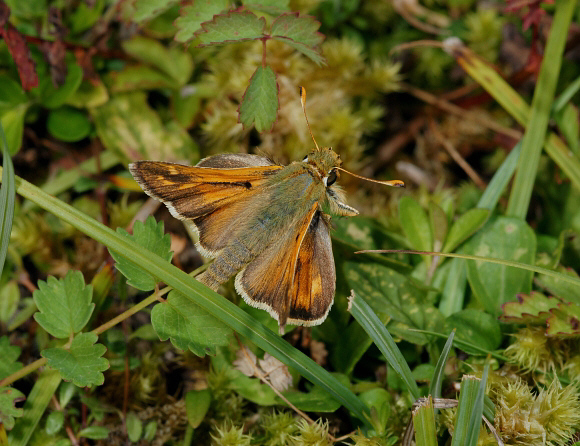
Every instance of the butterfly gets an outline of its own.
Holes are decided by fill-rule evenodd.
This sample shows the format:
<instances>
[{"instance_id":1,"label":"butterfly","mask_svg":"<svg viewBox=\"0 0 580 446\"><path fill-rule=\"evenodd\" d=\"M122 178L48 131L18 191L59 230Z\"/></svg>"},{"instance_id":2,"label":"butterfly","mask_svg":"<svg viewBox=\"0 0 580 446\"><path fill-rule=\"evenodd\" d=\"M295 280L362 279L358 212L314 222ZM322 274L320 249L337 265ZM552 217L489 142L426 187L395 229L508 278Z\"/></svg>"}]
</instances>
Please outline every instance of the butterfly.
<instances>
[{"instance_id":1,"label":"butterfly","mask_svg":"<svg viewBox=\"0 0 580 446\"><path fill-rule=\"evenodd\" d=\"M281 166L264 157L251 154L220 154L203 159L195 166L155 161L138 161L129 165L130 172L141 187L148 195L163 202L175 218L185 221L198 235L197 248L203 256L215 259L205 271L195 278L214 290L235 275L235 288L248 305L266 310L278 321L281 334L287 324L309 326L321 324L326 318L334 300L336 277L330 234L330 216L322 209L328 209L330 214L349 217L357 215L358 211L345 203L345 194L336 184L341 170L357 177L392 186L405 186L401 180L379 181L360 177L341 168L341 158L330 148L319 148L313 136L315 147L302 161ZM301 88L300 95L305 116L305 90Z\"/></svg>"}]
</instances>

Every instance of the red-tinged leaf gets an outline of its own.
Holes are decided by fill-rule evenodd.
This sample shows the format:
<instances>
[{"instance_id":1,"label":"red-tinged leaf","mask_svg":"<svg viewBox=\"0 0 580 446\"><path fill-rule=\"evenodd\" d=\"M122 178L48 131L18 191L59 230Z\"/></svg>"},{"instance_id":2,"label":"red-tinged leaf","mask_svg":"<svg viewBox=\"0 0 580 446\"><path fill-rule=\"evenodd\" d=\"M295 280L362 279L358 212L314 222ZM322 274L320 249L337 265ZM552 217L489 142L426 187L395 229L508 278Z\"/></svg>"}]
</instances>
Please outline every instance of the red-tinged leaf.
<instances>
[{"instance_id":1,"label":"red-tinged leaf","mask_svg":"<svg viewBox=\"0 0 580 446\"><path fill-rule=\"evenodd\" d=\"M235 10L224 14L214 16L213 20L202 24L202 29L194 34L198 37L201 43L198 47L234 42L262 39L265 35L266 22L264 17L259 17L248 11Z\"/></svg>"},{"instance_id":2,"label":"red-tinged leaf","mask_svg":"<svg viewBox=\"0 0 580 446\"><path fill-rule=\"evenodd\" d=\"M175 22L175 26L179 29L174 39L180 42L186 42L190 40L194 37L194 33L200 31L202 23L211 21L215 15L220 14L228 8L229 4L229 0L195 0L193 4L183 7L180 12L180 17Z\"/></svg>"},{"instance_id":3,"label":"red-tinged leaf","mask_svg":"<svg viewBox=\"0 0 580 446\"><path fill-rule=\"evenodd\" d=\"M320 23L310 16L301 16L297 13L288 13L280 16L275 20L271 27L271 34L272 38L283 41L301 52L319 65L324 63L324 59L321 54L319 47L325 37L319 31Z\"/></svg>"},{"instance_id":4,"label":"red-tinged leaf","mask_svg":"<svg viewBox=\"0 0 580 446\"><path fill-rule=\"evenodd\" d=\"M552 315L547 320L547 327L546 334L549 336L564 337L580 337L580 306L571 303L567 304L562 303L558 307L558 309L552 310Z\"/></svg>"},{"instance_id":5,"label":"red-tinged leaf","mask_svg":"<svg viewBox=\"0 0 580 446\"><path fill-rule=\"evenodd\" d=\"M4 39L11 55L17 67L19 74L22 86L24 90L29 90L34 87L38 86L38 77L35 71L35 65L29 55L29 50L27 46L25 38L10 24L6 24L3 28L0 28L0 34Z\"/></svg>"},{"instance_id":6,"label":"red-tinged leaf","mask_svg":"<svg viewBox=\"0 0 580 446\"><path fill-rule=\"evenodd\" d=\"M245 8L265 12L272 15L278 15L288 11L290 11L289 0L242 0L242 4L243 4Z\"/></svg>"},{"instance_id":7,"label":"red-tinged leaf","mask_svg":"<svg viewBox=\"0 0 580 446\"><path fill-rule=\"evenodd\" d=\"M557 308L561 301L554 297L550 297L538 292L533 292L528 295L522 294L517 294L517 301L508 302L502 305L502 314L499 319L503 322L508 323L529 324L527 323L538 324L544 323L551 315L551 311Z\"/></svg>"},{"instance_id":8,"label":"red-tinged leaf","mask_svg":"<svg viewBox=\"0 0 580 446\"><path fill-rule=\"evenodd\" d=\"M265 67L259 66L250 79L250 83L245 93L239 108L239 119L245 128L249 127L253 124L260 133L271 129L276 119L278 106L278 85L276 79L276 75L270 67Z\"/></svg>"}]
</instances>

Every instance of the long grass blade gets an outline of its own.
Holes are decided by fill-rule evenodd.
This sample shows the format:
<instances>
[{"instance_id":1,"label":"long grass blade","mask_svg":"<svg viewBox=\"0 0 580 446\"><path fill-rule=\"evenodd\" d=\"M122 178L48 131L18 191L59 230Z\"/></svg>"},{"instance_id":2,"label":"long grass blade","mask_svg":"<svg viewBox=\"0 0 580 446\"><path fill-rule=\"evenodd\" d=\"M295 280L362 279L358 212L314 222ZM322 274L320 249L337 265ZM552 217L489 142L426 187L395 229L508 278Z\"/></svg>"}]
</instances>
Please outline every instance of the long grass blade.
<instances>
[{"instance_id":1,"label":"long grass blade","mask_svg":"<svg viewBox=\"0 0 580 446\"><path fill-rule=\"evenodd\" d=\"M455 334L456 330L454 329L449 336L441 353L436 364L429 390L429 394L434 398L441 398L441 391L444 375L444 369L452 347Z\"/></svg>"},{"instance_id":2,"label":"long grass blade","mask_svg":"<svg viewBox=\"0 0 580 446\"><path fill-rule=\"evenodd\" d=\"M479 384L478 390L469 421L466 442L466 446L476 446L480 433L482 422L482 418L484 407L484 400L486 387L486 383L489 370L489 359L485 365L483 375Z\"/></svg>"},{"instance_id":3,"label":"long grass blade","mask_svg":"<svg viewBox=\"0 0 580 446\"><path fill-rule=\"evenodd\" d=\"M550 114L560 70L569 27L575 11L576 0L558 0L556 4L556 9L540 70L532 102L530 117L522 141L522 152L519 158L518 167L507 207L506 214L520 218L525 220L531 198L542 149L546 135Z\"/></svg>"},{"instance_id":4,"label":"long grass blade","mask_svg":"<svg viewBox=\"0 0 580 446\"><path fill-rule=\"evenodd\" d=\"M414 399L418 399L420 395L419 389L408 365L392 337L378 317L366 302L352 291L351 297L349 299L349 310L353 316L363 328L374 342L386 359L388 363L402 379Z\"/></svg>"},{"instance_id":5,"label":"long grass blade","mask_svg":"<svg viewBox=\"0 0 580 446\"><path fill-rule=\"evenodd\" d=\"M15 187L14 183L15 179L14 170L3 127L0 122L0 142L2 146L3 157L2 184L0 191L0 274L2 272L6 258L12 228L14 213Z\"/></svg>"},{"instance_id":6,"label":"long grass blade","mask_svg":"<svg viewBox=\"0 0 580 446\"><path fill-rule=\"evenodd\" d=\"M248 314L238 307L171 264L148 251L144 252L139 246L69 205L46 193L23 179L16 177L15 182L17 193L70 224L75 228L140 266L154 276L181 293L196 304L268 353L296 370L307 379L324 389L358 418L367 423L365 415L369 410L352 392L338 381L335 377Z\"/></svg>"},{"instance_id":7,"label":"long grass blade","mask_svg":"<svg viewBox=\"0 0 580 446\"><path fill-rule=\"evenodd\" d=\"M437 446L437 435L435 421L435 414L433 406L433 400L430 395L425 401L422 401L417 408L413 410L412 415L415 432L415 440L416 446Z\"/></svg>"}]
</instances>

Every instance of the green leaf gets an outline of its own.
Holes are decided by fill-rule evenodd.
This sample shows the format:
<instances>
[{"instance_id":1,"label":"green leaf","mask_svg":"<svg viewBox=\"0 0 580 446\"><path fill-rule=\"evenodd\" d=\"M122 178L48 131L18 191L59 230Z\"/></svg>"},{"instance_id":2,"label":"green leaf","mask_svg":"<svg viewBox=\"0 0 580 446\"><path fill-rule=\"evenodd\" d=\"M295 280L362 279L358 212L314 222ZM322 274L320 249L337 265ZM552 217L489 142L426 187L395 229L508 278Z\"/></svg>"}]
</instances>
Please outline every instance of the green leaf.
<instances>
[{"instance_id":1,"label":"green leaf","mask_svg":"<svg viewBox=\"0 0 580 446\"><path fill-rule=\"evenodd\" d=\"M191 427L195 429L199 426L204 419L209 409L212 398L211 397L211 393L209 389L204 389L202 390L192 390L188 392L185 397L186 412L188 421Z\"/></svg>"},{"instance_id":2,"label":"green leaf","mask_svg":"<svg viewBox=\"0 0 580 446\"><path fill-rule=\"evenodd\" d=\"M53 435L59 432L62 428L64 424L64 414L61 410L57 410L51 412L46 419L45 430L48 435Z\"/></svg>"},{"instance_id":3,"label":"green leaf","mask_svg":"<svg viewBox=\"0 0 580 446\"><path fill-rule=\"evenodd\" d=\"M180 12L180 17L174 22L178 30L175 38L178 42L186 42L194 37L195 33L200 30L201 24L212 20L215 15L219 14L229 7L229 0L196 0L193 4L183 7Z\"/></svg>"},{"instance_id":4,"label":"green leaf","mask_svg":"<svg viewBox=\"0 0 580 446\"><path fill-rule=\"evenodd\" d=\"M23 416L23 408L15 408L15 403L20 400L24 400L25 396L23 393L16 389L9 387L0 387L0 425L3 425L7 430L11 430L14 426L15 422L14 418Z\"/></svg>"},{"instance_id":5,"label":"green leaf","mask_svg":"<svg viewBox=\"0 0 580 446\"><path fill-rule=\"evenodd\" d=\"M138 23L151 19L161 14L172 6L178 3L178 0L135 0L133 4L135 11L132 17L133 20Z\"/></svg>"},{"instance_id":6,"label":"green leaf","mask_svg":"<svg viewBox=\"0 0 580 446\"><path fill-rule=\"evenodd\" d=\"M50 76L44 76L40 82L41 84L39 88L41 97L40 98L41 104L47 108L57 108L64 104L77 90L81 84L83 77L83 71L79 64L75 62L69 62L67 65L67 73L64 84L56 88L53 84Z\"/></svg>"},{"instance_id":7,"label":"green leaf","mask_svg":"<svg viewBox=\"0 0 580 446\"><path fill-rule=\"evenodd\" d=\"M173 120L166 123L161 122L160 115L148 105L146 94L140 91L130 93L120 94L113 97L102 106L90 109L98 135L104 146L126 160L143 159L161 159L165 161L176 161L186 159L198 159L197 148L190 135L182 128L176 125L172 125Z\"/></svg>"},{"instance_id":8,"label":"green leaf","mask_svg":"<svg viewBox=\"0 0 580 446\"><path fill-rule=\"evenodd\" d=\"M21 362L16 361L21 353L21 348L10 344L8 336L2 336L0 339L0 358L2 358L2 361L0 361L0 380L1 380L21 369L23 365Z\"/></svg>"},{"instance_id":9,"label":"green leaf","mask_svg":"<svg viewBox=\"0 0 580 446\"><path fill-rule=\"evenodd\" d=\"M151 314L151 319L153 326L161 340L165 340L169 338L174 346L183 350L190 350L199 357L207 354L214 355L217 347L227 345L230 340L231 330L177 291L171 291L166 302L155 305Z\"/></svg>"},{"instance_id":10,"label":"green leaf","mask_svg":"<svg viewBox=\"0 0 580 446\"><path fill-rule=\"evenodd\" d=\"M350 287L372 307L375 312L386 314L393 320L389 326L389 330L409 341L421 344L427 343L429 338L423 334L411 332L414 329L433 331L437 331L438 324L442 323L443 319L439 312L426 301L426 293L413 285L407 277L383 265L349 262L345 262L344 271Z\"/></svg>"},{"instance_id":11,"label":"green leaf","mask_svg":"<svg viewBox=\"0 0 580 446\"><path fill-rule=\"evenodd\" d=\"M241 0L244 7L248 9L257 10L264 12L271 15L278 15L285 12L290 11L289 0Z\"/></svg>"},{"instance_id":12,"label":"green leaf","mask_svg":"<svg viewBox=\"0 0 580 446\"><path fill-rule=\"evenodd\" d=\"M149 216L145 222L136 221L133 227L133 235L129 234L124 228L117 228L117 232L122 236L135 241L140 246L148 251L158 255L168 262L172 259L173 253L170 249L171 245L171 240L170 235L164 233L164 226L163 222L157 223L153 216ZM128 284L142 291L150 291L154 289L159 280L143 270L140 266L126 259L114 252L110 251L111 255L116 263L116 267L127 279Z\"/></svg>"},{"instance_id":13,"label":"green leaf","mask_svg":"<svg viewBox=\"0 0 580 446\"><path fill-rule=\"evenodd\" d=\"M359 396L362 401L370 408L371 414L371 421L376 432L380 434L384 432L389 421L389 417L391 414L391 405L392 397L384 388L376 388L361 393Z\"/></svg>"},{"instance_id":14,"label":"green leaf","mask_svg":"<svg viewBox=\"0 0 580 446\"><path fill-rule=\"evenodd\" d=\"M175 82L172 78L156 69L143 65L140 64L136 65L126 65L121 71L111 72L109 75L109 86L111 92L116 93L130 92L136 90L149 90L163 88L171 89L175 87Z\"/></svg>"},{"instance_id":15,"label":"green leaf","mask_svg":"<svg viewBox=\"0 0 580 446\"><path fill-rule=\"evenodd\" d=\"M80 271L69 271L64 279L58 280L50 275L46 282L39 281L38 290L34 292L33 298L39 311L33 315L35 319L48 333L57 338L67 338L83 329L89 320L95 305L91 302L93 289L91 285L85 286L83 275Z\"/></svg>"},{"instance_id":16,"label":"green leaf","mask_svg":"<svg viewBox=\"0 0 580 446\"><path fill-rule=\"evenodd\" d=\"M544 294L534 291L528 295L522 294L517 294L517 301L512 301L505 303L502 307L502 314L499 319L505 323L530 324L543 324L551 314L551 310L557 308L561 301L557 298L545 296Z\"/></svg>"},{"instance_id":17,"label":"green leaf","mask_svg":"<svg viewBox=\"0 0 580 446\"><path fill-rule=\"evenodd\" d=\"M134 443L138 442L141 437L143 430L143 426L142 422L137 415L133 412L128 412L126 419L127 434L131 442Z\"/></svg>"},{"instance_id":18,"label":"green leaf","mask_svg":"<svg viewBox=\"0 0 580 446\"><path fill-rule=\"evenodd\" d=\"M473 237L463 248L466 253L478 256L501 259L507 259L532 265L535 259L536 241L534 232L525 222L518 218L506 217L500 217L490 222ZM502 304L515 299L517 293L530 293L533 274L529 271L497 264L493 264L483 261L467 261L467 277L473 291L481 304L489 314L499 316Z\"/></svg>"},{"instance_id":19,"label":"green leaf","mask_svg":"<svg viewBox=\"0 0 580 446\"><path fill-rule=\"evenodd\" d=\"M78 434L79 437L83 437L94 440L106 439L109 434L109 428L102 426L91 426L81 430Z\"/></svg>"},{"instance_id":20,"label":"green leaf","mask_svg":"<svg viewBox=\"0 0 580 446\"><path fill-rule=\"evenodd\" d=\"M415 433L415 441L418 446L437 446L437 432L435 422L435 411L433 407L433 398L430 396L419 403L418 407L412 411L412 416Z\"/></svg>"},{"instance_id":21,"label":"green leaf","mask_svg":"<svg viewBox=\"0 0 580 446\"><path fill-rule=\"evenodd\" d=\"M580 115L578 109L572 103L568 103L566 107L559 113L555 115L556 122L561 132L566 139L567 142L572 151L577 155L580 150L580 123L579 125Z\"/></svg>"},{"instance_id":22,"label":"green leaf","mask_svg":"<svg viewBox=\"0 0 580 446\"><path fill-rule=\"evenodd\" d=\"M0 113L5 112L22 103L27 102L27 97L22 88L19 82L4 74L0 75Z\"/></svg>"},{"instance_id":23,"label":"green leaf","mask_svg":"<svg viewBox=\"0 0 580 446\"><path fill-rule=\"evenodd\" d=\"M474 376L465 374L462 378L459 396L458 399L458 407L455 422L455 427L451 444L453 446L466 446L466 440L470 430L469 421L473 412L476 410L475 405L481 380ZM481 425L481 417L478 424Z\"/></svg>"},{"instance_id":24,"label":"green leaf","mask_svg":"<svg viewBox=\"0 0 580 446\"><path fill-rule=\"evenodd\" d=\"M539 286L547 290L552 294L567 302L572 302L580 305L580 290L578 286L564 280L563 278L550 276L543 274L539 274L537 277L536 282ZM575 278L579 277L577 272L571 268L559 267L557 270L561 273Z\"/></svg>"},{"instance_id":25,"label":"green leaf","mask_svg":"<svg viewBox=\"0 0 580 446\"><path fill-rule=\"evenodd\" d=\"M546 333L548 336L567 337L578 337L580 333L580 327L579 323L580 317L580 306L573 304L560 304L557 309L552 309L550 317L547 318L547 328Z\"/></svg>"},{"instance_id":26,"label":"green leaf","mask_svg":"<svg viewBox=\"0 0 580 446\"><path fill-rule=\"evenodd\" d=\"M56 138L66 142L74 142L79 141L85 138L89 135L91 128L91 124L85 113L77 109L70 107L61 107L50 112L47 121L47 128L50 134Z\"/></svg>"},{"instance_id":27,"label":"green leaf","mask_svg":"<svg viewBox=\"0 0 580 446\"><path fill-rule=\"evenodd\" d=\"M299 16L298 12L282 14L272 23L271 30L271 34L272 38L282 41L291 46L305 55L319 65L324 64L324 59L321 54L319 47L325 37L318 31L320 24L313 16Z\"/></svg>"},{"instance_id":28,"label":"green leaf","mask_svg":"<svg viewBox=\"0 0 580 446\"><path fill-rule=\"evenodd\" d=\"M234 10L224 14L214 16L211 21L205 22L200 26L203 28L195 33L200 43L199 47L211 45L217 45L230 42L236 43L251 40L261 39L265 34L266 22L264 17L259 17L249 11L244 11Z\"/></svg>"},{"instance_id":29,"label":"green leaf","mask_svg":"<svg viewBox=\"0 0 580 446\"><path fill-rule=\"evenodd\" d=\"M254 124L258 132L267 131L271 129L276 119L278 107L278 86L275 74L271 68L259 66L251 77L249 85L243 97L239 110L239 118L244 127L247 128Z\"/></svg>"},{"instance_id":30,"label":"green leaf","mask_svg":"<svg viewBox=\"0 0 580 446\"><path fill-rule=\"evenodd\" d=\"M489 371L489 361L486 361L483 373L475 400L473 402L473 410L469 419L467 436L465 444L467 446L476 446L478 441L482 423L482 417L484 409L484 403L487 379Z\"/></svg>"},{"instance_id":31,"label":"green leaf","mask_svg":"<svg viewBox=\"0 0 580 446\"><path fill-rule=\"evenodd\" d=\"M16 106L0 115L0 123L3 127L5 131L6 143L10 154L13 155L17 153L22 146L22 142L24 127L24 121L26 113L28 109L28 103L23 103Z\"/></svg>"},{"instance_id":32,"label":"green leaf","mask_svg":"<svg viewBox=\"0 0 580 446\"><path fill-rule=\"evenodd\" d=\"M496 318L482 311L473 309L466 309L449 316L446 320L446 325L451 329L456 329L456 336L457 340L467 341L487 350L493 350L498 348L502 340L501 329L499 324ZM467 351L469 353L479 354L481 351Z\"/></svg>"},{"instance_id":33,"label":"green leaf","mask_svg":"<svg viewBox=\"0 0 580 446\"><path fill-rule=\"evenodd\" d=\"M441 390L444 378L445 372L445 366L451 350L456 331L454 329L450 334L442 351L438 359L432 375L431 381L429 389L429 394L434 398L441 398Z\"/></svg>"},{"instance_id":34,"label":"green leaf","mask_svg":"<svg viewBox=\"0 0 580 446\"><path fill-rule=\"evenodd\" d=\"M15 188L15 180L14 169L12 161L4 132L3 124L0 121L0 144L2 147L3 165L2 176L2 185L0 191L0 274L2 273L4 266L11 235L14 214Z\"/></svg>"},{"instance_id":35,"label":"green leaf","mask_svg":"<svg viewBox=\"0 0 580 446\"><path fill-rule=\"evenodd\" d=\"M18 308L18 303L20 299L20 293L17 282L15 280L11 280L3 286L0 292L0 322L7 323L12 317Z\"/></svg>"},{"instance_id":36,"label":"green leaf","mask_svg":"<svg viewBox=\"0 0 580 446\"><path fill-rule=\"evenodd\" d=\"M409 196L405 196L399 202L399 218L401 226L412 248L416 250L425 251L433 251L433 240L431 232L431 228L427 214L419 204L419 203ZM422 256L429 266L431 260L430 256Z\"/></svg>"},{"instance_id":37,"label":"green leaf","mask_svg":"<svg viewBox=\"0 0 580 446\"><path fill-rule=\"evenodd\" d=\"M101 344L95 344L99 337L93 333L83 333L76 336L73 340L69 350L62 348L51 348L43 350L41 354L47 361L48 365L54 369L58 370L64 380L71 381L78 387L84 387L94 385L103 385L105 376L101 373L109 368L109 363L106 359L102 357L106 351L106 347Z\"/></svg>"},{"instance_id":38,"label":"green leaf","mask_svg":"<svg viewBox=\"0 0 580 446\"><path fill-rule=\"evenodd\" d=\"M442 252L451 252L473 234L480 228L481 228L487 219L490 213L490 211L486 209L478 209L471 209L457 219L452 225L444 246Z\"/></svg>"},{"instance_id":39,"label":"green leaf","mask_svg":"<svg viewBox=\"0 0 580 446\"><path fill-rule=\"evenodd\" d=\"M447 216L442 208L434 202L429 202L429 217L431 228L431 232L433 235L434 246L434 250L436 251L440 250L446 238L448 230L448 223Z\"/></svg>"},{"instance_id":40,"label":"green leaf","mask_svg":"<svg viewBox=\"0 0 580 446\"><path fill-rule=\"evenodd\" d=\"M174 46L169 48L161 44L158 40L141 36L136 36L123 42L122 46L126 53L138 60L156 68L167 75L174 80L172 88L179 87L185 85L192 75L193 69L193 61L190 53L180 47Z\"/></svg>"}]
</instances>

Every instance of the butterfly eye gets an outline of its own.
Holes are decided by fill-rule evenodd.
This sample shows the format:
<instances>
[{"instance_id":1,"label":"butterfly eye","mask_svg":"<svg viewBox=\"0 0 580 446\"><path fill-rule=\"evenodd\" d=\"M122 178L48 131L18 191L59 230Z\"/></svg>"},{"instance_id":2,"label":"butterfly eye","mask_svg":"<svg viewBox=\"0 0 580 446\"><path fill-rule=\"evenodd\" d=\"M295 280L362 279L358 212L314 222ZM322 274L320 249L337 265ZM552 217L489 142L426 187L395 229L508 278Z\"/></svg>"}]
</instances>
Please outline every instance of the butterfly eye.
<instances>
[{"instance_id":1,"label":"butterfly eye","mask_svg":"<svg viewBox=\"0 0 580 446\"><path fill-rule=\"evenodd\" d=\"M327 178L326 185L328 187L332 185L337 179L337 174L336 170L332 170L329 174Z\"/></svg>"}]
</instances>

